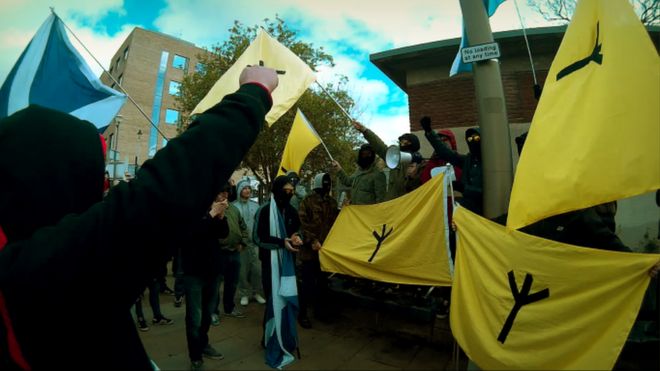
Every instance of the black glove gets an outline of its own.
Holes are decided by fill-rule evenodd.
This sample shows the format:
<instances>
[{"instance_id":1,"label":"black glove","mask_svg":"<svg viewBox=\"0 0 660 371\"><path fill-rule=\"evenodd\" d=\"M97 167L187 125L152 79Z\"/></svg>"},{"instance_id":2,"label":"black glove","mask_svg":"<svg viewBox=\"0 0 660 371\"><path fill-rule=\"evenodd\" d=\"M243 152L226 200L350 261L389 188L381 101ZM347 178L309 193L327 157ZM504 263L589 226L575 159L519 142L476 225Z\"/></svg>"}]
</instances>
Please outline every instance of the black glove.
<instances>
[{"instance_id":1,"label":"black glove","mask_svg":"<svg viewBox=\"0 0 660 371\"><path fill-rule=\"evenodd\" d=\"M421 118L420 123L422 127L425 132L430 132L431 130L431 121L430 117L426 116L425 116Z\"/></svg>"}]
</instances>

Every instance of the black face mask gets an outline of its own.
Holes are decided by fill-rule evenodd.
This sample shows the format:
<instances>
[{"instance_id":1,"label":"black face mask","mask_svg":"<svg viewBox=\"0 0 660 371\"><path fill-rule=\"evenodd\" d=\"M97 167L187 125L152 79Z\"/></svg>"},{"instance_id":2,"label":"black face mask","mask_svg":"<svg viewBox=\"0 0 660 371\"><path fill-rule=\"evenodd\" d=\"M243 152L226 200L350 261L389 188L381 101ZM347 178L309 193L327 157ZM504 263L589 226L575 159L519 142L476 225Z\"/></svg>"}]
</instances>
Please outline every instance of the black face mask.
<instances>
[{"instance_id":1,"label":"black face mask","mask_svg":"<svg viewBox=\"0 0 660 371\"><path fill-rule=\"evenodd\" d=\"M368 157L358 157L357 164L361 167L359 168L365 169L369 168L373 163L375 159L376 158L372 155Z\"/></svg>"},{"instance_id":2,"label":"black face mask","mask_svg":"<svg viewBox=\"0 0 660 371\"><path fill-rule=\"evenodd\" d=\"M413 146L411 145L402 145L404 146L400 146L400 151L405 152L412 153L413 151Z\"/></svg>"},{"instance_id":3,"label":"black face mask","mask_svg":"<svg viewBox=\"0 0 660 371\"><path fill-rule=\"evenodd\" d=\"M293 194L287 193L282 191L280 194L274 194L275 201L278 206L278 207L282 207L287 204L290 203L291 197L292 199Z\"/></svg>"},{"instance_id":4,"label":"black face mask","mask_svg":"<svg viewBox=\"0 0 660 371\"><path fill-rule=\"evenodd\" d=\"M477 142L472 142L468 143L468 147L471 154L472 154L478 158L481 158L481 144L478 140Z\"/></svg>"},{"instance_id":5,"label":"black face mask","mask_svg":"<svg viewBox=\"0 0 660 371\"><path fill-rule=\"evenodd\" d=\"M283 191L286 184L291 184L290 180L285 176L278 176L274 181L272 186L272 190L273 196L278 207L282 208L288 203L289 203L293 195L294 194Z\"/></svg>"}]
</instances>

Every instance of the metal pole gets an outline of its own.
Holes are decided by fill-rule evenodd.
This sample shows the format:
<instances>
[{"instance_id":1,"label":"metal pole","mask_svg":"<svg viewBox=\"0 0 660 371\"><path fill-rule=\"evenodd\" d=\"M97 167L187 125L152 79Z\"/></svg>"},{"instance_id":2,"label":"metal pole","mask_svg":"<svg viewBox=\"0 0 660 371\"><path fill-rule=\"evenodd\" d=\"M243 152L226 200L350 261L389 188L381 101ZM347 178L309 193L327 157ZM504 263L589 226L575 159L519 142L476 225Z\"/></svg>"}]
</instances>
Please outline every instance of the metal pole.
<instances>
[{"instance_id":1,"label":"metal pole","mask_svg":"<svg viewBox=\"0 0 660 371\"><path fill-rule=\"evenodd\" d=\"M485 217L490 218L499 216L507 212L513 177L513 171L509 128L499 65L495 59L473 63L479 122L482 136L483 186L484 192L483 201ZM482 0L460 0L464 24L470 45L475 45L494 42L487 13Z\"/></svg>"},{"instance_id":2,"label":"metal pole","mask_svg":"<svg viewBox=\"0 0 660 371\"><path fill-rule=\"evenodd\" d=\"M115 134L114 147L114 151L113 158L114 156L113 173L113 182L116 180L117 176L117 160L118 146L119 130L119 126L121 122L121 121L120 117L116 117L115 120Z\"/></svg>"}]
</instances>

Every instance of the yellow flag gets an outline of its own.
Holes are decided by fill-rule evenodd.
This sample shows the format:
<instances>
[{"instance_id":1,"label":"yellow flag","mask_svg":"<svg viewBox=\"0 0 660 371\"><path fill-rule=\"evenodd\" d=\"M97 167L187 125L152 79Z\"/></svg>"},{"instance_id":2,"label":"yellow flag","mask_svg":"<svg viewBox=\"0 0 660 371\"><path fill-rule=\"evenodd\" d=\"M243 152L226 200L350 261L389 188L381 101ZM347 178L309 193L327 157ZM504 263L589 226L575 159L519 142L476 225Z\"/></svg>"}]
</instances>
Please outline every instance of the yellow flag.
<instances>
[{"instance_id":1,"label":"yellow flag","mask_svg":"<svg viewBox=\"0 0 660 371\"><path fill-rule=\"evenodd\" d=\"M445 189L445 176L441 173L414 191L398 198L374 205L354 205L344 207L338 217L320 251L320 261L322 270L393 283L440 286L451 286L450 257L448 243Z\"/></svg>"},{"instance_id":2,"label":"yellow flag","mask_svg":"<svg viewBox=\"0 0 660 371\"><path fill-rule=\"evenodd\" d=\"M261 28L256 38L232 66L220 78L195 108L191 114L199 114L214 106L226 95L235 92L239 87L239 77L243 69L249 65L262 65L284 72L278 75L279 85L272 94L273 106L266 116L266 120L270 126L289 109L295 104L298 99L315 79L313 71L295 54L270 36Z\"/></svg>"},{"instance_id":3,"label":"yellow flag","mask_svg":"<svg viewBox=\"0 0 660 371\"><path fill-rule=\"evenodd\" d=\"M579 369L612 369L620 351L635 320L650 279L647 272L660 258L660 254L646 254L609 251L573 246L539 238L506 228L485 219L461 207L454 213L454 220L457 225L458 245L450 312L450 323L453 335L469 357L482 369Z\"/></svg>"},{"instance_id":4,"label":"yellow flag","mask_svg":"<svg viewBox=\"0 0 660 371\"><path fill-rule=\"evenodd\" d=\"M317 146L322 142L320 137L312 126L302 112L298 109L282 155L282 160L278 171L278 175L282 175L289 171L294 171L298 174L307 155Z\"/></svg>"},{"instance_id":5,"label":"yellow flag","mask_svg":"<svg viewBox=\"0 0 660 371\"><path fill-rule=\"evenodd\" d=\"M660 189L660 59L646 31L627 0L584 0L579 2L548 75L515 176L508 215L508 226L516 229L550 216Z\"/></svg>"}]
</instances>

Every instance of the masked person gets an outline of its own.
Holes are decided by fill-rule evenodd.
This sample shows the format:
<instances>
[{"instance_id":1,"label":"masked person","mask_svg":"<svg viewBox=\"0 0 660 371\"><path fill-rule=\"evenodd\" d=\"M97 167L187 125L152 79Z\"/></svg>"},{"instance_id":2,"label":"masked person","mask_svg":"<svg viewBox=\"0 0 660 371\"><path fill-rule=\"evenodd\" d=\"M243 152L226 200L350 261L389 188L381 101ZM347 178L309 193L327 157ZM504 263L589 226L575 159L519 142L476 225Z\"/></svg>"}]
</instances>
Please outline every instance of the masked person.
<instances>
[{"instance_id":1,"label":"masked person","mask_svg":"<svg viewBox=\"0 0 660 371\"><path fill-rule=\"evenodd\" d=\"M152 365L145 351L131 316L130 309L146 284L155 277L167 252L168 240L180 237L207 209L222 183L226 181L255 141L272 103L270 92L276 88L278 80L275 70L262 67L248 67L241 73L239 89L199 116L184 133L174 139L141 167L135 180L112 187L103 201L104 156L97 129L90 123L64 113L34 105L0 120L0 312L0 369L55 369L84 368L153 370ZM92 310L78 310L82 299ZM48 317L44 320L44 303L54 303L47 308Z\"/></svg>"},{"instance_id":2,"label":"masked person","mask_svg":"<svg viewBox=\"0 0 660 371\"><path fill-rule=\"evenodd\" d=\"M357 159L358 168L351 176L347 176L340 165L337 161L333 161L333 165L337 174L339 183L350 188L351 198L350 202L354 205L365 205L379 203L385 200L386 186L386 177L375 165L376 154L373 148L370 144L364 144L359 148Z\"/></svg>"},{"instance_id":3,"label":"masked person","mask_svg":"<svg viewBox=\"0 0 660 371\"><path fill-rule=\"evenodd\" d=\"M462 198L459 202L469 210L481 215L483 214L483 176L482 171L481 138L478 128L471 128L466 130L465 135L466 141L469 149L469 153L465 155L459 154L447 148L443 143L439 135L431 129L431 118L425 117L420 120L421 125L425 132L425 136L433 148L438 158L452 164L455 167L461 168L462 172L460 181L457 188L462 194Z\"/></svg>"},{"instance_id":4,"label":"masked person","mask_svg":"<svg viewBox=\"0 0 660 371\"><path fill-rule=\"evenodd\" d=\"M298 210L300 203L304 198L306 196L306 192L305 188L301 183L300 177L297 172L293 171L287 171L286 175L291 183L294 187L294 193L292 197L290 202L293 207Z\"/></svg>"},{"instance_id":5,"label":"masked person","mask_svg":"<svg viewBox=\"0 0 660 371\"><path fill-rule=\"evenodd\" d=\"M298 321L302 328L311 328L311 323L308 318L308 307L313 307L315 318L324 321L329 321L331 313L328 300L328 281L326 273L321 271L319 257L319 251L338 215L338 207L337 202L330 194L332 185L330 174L321 173L316 175L313 181L313 193L307 196L300 205L299 214L304 242L297 255L301 283L300 296L300 309Z\"/></svg>"},{"instance_id":6,"label":"masked person","mask_svg":"<svg viewBox=\"0 0 660 371\"><path fill-rule=\"evenodd\" d=\"M253 239L259 248L259 258L261 262L263 288L268 304L265 309L264 316L264 330L265 332L267 310L272 303L273 289L272 284L271 251L280 249L283 254L297 253L303 242L299 234L300 222L297 210L289 203L295 191L289 177L283 175L276 177L272 184L272 193L271 200L260 207L256 214L253 232Z\"/></svg>"},{"instance_id":7,"label":"masked person","mask_svg":"<svg viewBox=\"0 0 660 371\"><path fill-rule=\"evenodd\" d=\"M395 168L390 170L386 193L384 201L393 199L398 197L417 188L420 184L419 175L420 165L423 157L419 154L420 144L419 140L415 135L410 133L406 133L399 137L399 147L402 152L406 152L411 154L413 159L410 164L400 164ZM376 134L359 123L354 120L353 125L365 138L374 150L377 155L385 160L388 147L384 143Z\"/></svg>"}]
</instances>

